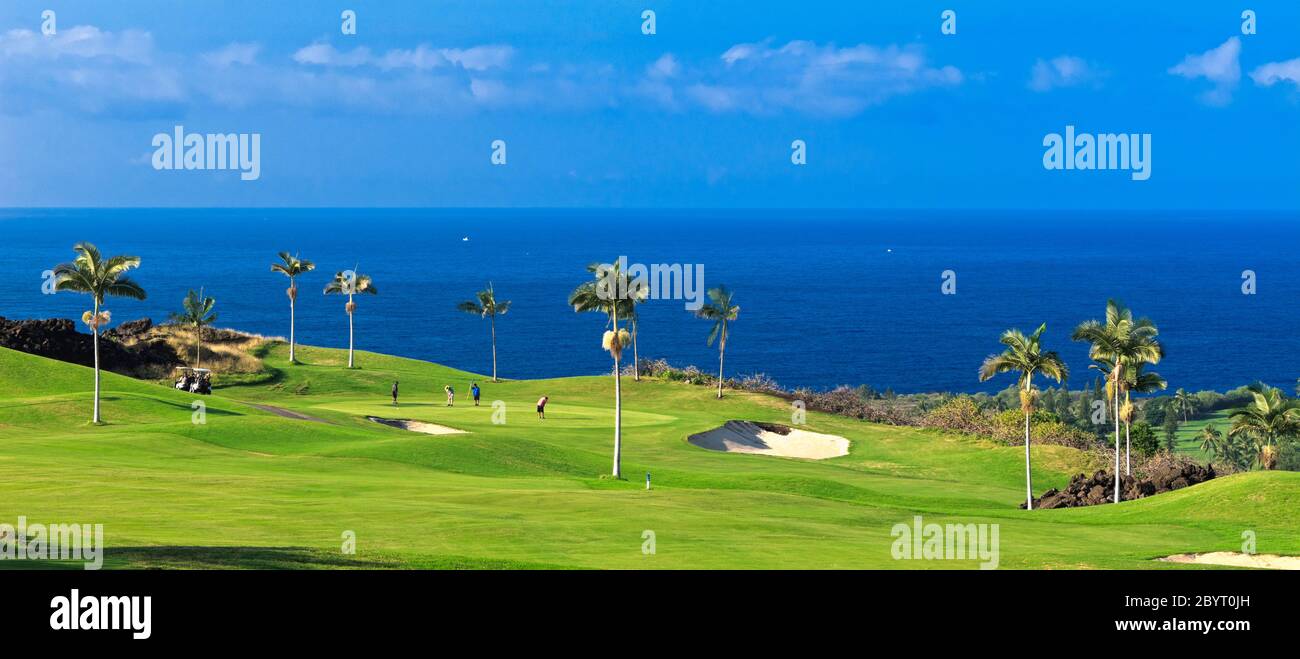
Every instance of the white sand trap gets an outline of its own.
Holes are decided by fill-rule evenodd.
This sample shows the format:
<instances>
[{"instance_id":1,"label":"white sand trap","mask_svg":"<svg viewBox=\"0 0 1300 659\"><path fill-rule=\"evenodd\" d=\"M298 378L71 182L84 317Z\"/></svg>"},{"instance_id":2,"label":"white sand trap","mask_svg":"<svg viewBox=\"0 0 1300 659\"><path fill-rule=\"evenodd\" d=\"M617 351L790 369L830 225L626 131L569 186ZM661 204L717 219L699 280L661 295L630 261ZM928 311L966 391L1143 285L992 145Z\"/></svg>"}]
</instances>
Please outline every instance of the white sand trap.
<instances>
[{"instance_id":1,"label":"white sand trap","mask_svg":"<svg viewBox=\"0 0 1300 659\"><path fill-rule=\"evenodd\" d=\"M390 419L368 416L368 420L378 423L410 431L433 435L467 434L467 431L425 422L412 420L394 419Z\"/></svg>"},{"instance_id":2,"label":"white sand trap","mask_svg":"<svg viewBox=\"0 0 1300 659\"><path fill-rule=\"evenodd\" d=\"M710 450L729 452L749 453L811 459L822 459L848 455L849 441L843 437L790 428L775 424L740 421L728 421L723 427L689 436L688 441L692 444Z\"/></svg>"},{"instance_id":3,"label":"white sand trap","mask_svg":"<svg viewBox=\"0 0 1300 659\"><path fill-rule=\"evenodd\" d=\"M1180 554L1157 559L1163 561L1188 564L1199 564L1283 570L1300 570L1300 556L1283 556L1271 554L1250 554L1235 552L1211 552L1199 554Z\"/></svg>"}]
</instances>

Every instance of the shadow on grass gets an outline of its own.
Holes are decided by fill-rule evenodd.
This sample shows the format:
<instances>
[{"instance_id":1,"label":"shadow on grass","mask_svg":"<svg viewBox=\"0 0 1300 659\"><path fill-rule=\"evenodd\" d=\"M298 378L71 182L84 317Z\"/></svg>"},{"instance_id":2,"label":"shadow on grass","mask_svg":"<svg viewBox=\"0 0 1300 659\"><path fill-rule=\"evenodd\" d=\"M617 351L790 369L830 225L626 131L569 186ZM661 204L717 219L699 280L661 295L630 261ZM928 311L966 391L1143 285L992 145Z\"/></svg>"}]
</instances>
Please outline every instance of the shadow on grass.
<instances>
[{"instance_id":1,"label":"shadow on grass","mask_svg":"<svg viewBox=\"0 0 1300 659\"><path fill-rule=\"evenodd\" d=\"M146 546L142 547L120 547L105 550L103 569L122 570L223 570L238 569L242 570L419 569L484 570L521 569L554 569L560 566L509 561L460 557L431 557L406 560L386 556L368 557L349 556L339 552L305 547L178 546ZM0 560L0 571L7 569L42 570L83 570L86 562L77 560Z\"/></svg>"},{"instance_id":2,"label":"shadow on grass","mask_svg":"<svg viewBox=\"0 0 1300 659\"><path fill-rule=\"evenodd\" d=\"M303 569L377 569L401 567L398 562L381 560L367 560L334 552L301 547L147 546L143 547L122 547L106 549L103 564L103 569L269 569L280 570ZM9 561L0 561L0 569L83 569L85 562L78 560L37 560Z\"/></svg>"}]
</instances>

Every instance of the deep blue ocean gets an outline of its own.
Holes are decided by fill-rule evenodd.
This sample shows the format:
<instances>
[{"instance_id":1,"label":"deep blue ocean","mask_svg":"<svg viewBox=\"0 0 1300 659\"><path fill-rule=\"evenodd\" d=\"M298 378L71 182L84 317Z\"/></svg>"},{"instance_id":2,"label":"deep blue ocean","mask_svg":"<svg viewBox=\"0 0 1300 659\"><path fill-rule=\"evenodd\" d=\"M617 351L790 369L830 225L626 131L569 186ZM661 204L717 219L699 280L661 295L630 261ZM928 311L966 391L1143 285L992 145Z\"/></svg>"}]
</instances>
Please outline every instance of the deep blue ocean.
<instances>
[{"instance_id":1,"label":"deep blue ocean","mask_svg":"<svg viewBox=\"0 0 1300 659\"><path fill-rule=\"evenodd\" d=\"M589 277L584 265L626 256L631 263L704 263L706 286L728 285L741 308L727 351L728 374L765 373L787 386L869 385L899 391L995 391L1014 381L1010 374L982 385L975 370L1008 326L1030 331L1047 322L1046 344L1068 359L1075 388L1091 383L1086 347L1067 338L1077 322L1102 317L1107 297L1117 297L1158 324L1168 357L1156 369L1176 388L1221 390L1260 379L1290 391L1300 374L1300 218L1297 214L1079 211L869 211L343 210L0 210L0 317L80 317L89 300L76 294L42 295L42 272L71 257L75 241L93 241L107 254L131 253L144 259L134 276L149 291L148 301L110 300L114 323L147 316L159 321L178 308L187 289L202 287L217 300L218 326L288 336L287 280L268 268L282 249L315 261L318 269L300 279L297 334L300 343L346 348L347 324L343 299L319 294L334 271L353 268L373 276L380 295L358 299L357 348L440 362L478 372L490 372L488 323L454 308L489 282L514 306L497 324L501 376L515 378L603 373L609 360L600 347L603 317L575 313L565 304L569 291ZM717 350L706 346L708 323L691 316L681 300L659 300L641 307L640 355L713 369ZM956 295L941 294L942 272L956 275ZM1244 270L1256 273L1257 294L1242 294Z\"/></svg>"}]
</instances>

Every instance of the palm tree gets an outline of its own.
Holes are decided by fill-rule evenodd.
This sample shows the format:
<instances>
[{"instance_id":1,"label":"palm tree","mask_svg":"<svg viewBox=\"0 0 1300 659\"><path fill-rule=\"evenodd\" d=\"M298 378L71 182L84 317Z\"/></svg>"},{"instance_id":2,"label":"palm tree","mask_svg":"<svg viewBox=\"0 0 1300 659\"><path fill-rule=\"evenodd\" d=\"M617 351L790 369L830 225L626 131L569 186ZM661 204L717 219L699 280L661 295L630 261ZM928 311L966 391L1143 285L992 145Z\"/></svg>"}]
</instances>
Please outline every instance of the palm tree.
<instances>
[{"instance_id":1,"label":"palm tree","mask_svg":"<svg viewBox=\"0 0 1300 659\"><path fill-rule=\"evenodd\" d=\"M726 343L729 335L729 323L736 320L741 308L733 303L734 295L724 285L707 290L707 295L710 301L702 306L696 313L698 317L714 321L713 327L708 338L707 345L712 346L716 339L719 345L719 369L717 399L722 399L723 393L724 373L723 369Z\"/></svg>"},{"instance_id":2,"label":"palm tree","mask_svg":"<svg viewBox=\"0 0 1300 659\"><path fill-rule=\"evenodd\" d=\"M1032 381L1033 374L1037 372L1062 384L1068 377L1068 368L1055 351L1043 352L1041 348L1041 336L1047 327L1044 322L1033 334L1026 336L1017 329L1007 329L999 340L1006 348L1001 354L991 355L985 359L978 372L980 382L986 381L1001 373L1016 371L1020 374L1018 380L1021 408L1025 416L1025 451L1026 507L1031 510L1033 504L1030 448L1031 432L1030 421L1036 396Z\"/></svg>"},{"instance_id":3,"label":"palm tree","mask_svg":"<svg viewBox=\"0 0 1300 659\"><path fill-rule=\"evenodd\" d=\"M296 277L300 275L315 269L315 265L312 261L299 259L297 255L291 255L286 252L280 252L279 256L282 262L271 264L271 271L283 274L290 279L290 287L285 291L290 300L291 315L290 348L289 362L292 364L296 363L295 349L296 345L295 336L295 310L297 294Z\"/></svg>"},{"instance_id":4,"label":"palm tree","mask_svg":"<svg viewBox=\"0 0 1300 659\"><path fill-rule=\"evenodd\" d=\"M183 310L179 313L172 313L171 318L173 322L191 327L194 331L196 336L196 347L195 368L201 367L201 345L204 328L215 323L217 316L213 311L215 300L210 297L204 297L202 287L198 293L190 289L183 301Z\"/></svg>"},{"instance_id":5,"label":"palm tree","mask_svg":"<svg viewBox=\"0 0 1300 659\"><path fill-rule=\"evenodd\" d=\"M613 264L608 265L597 263L591 263L586 268L599 283L605 274L618 273L617 279L624 288L619 289L618 312L619 317L624 319L631 330L631 344L633 348L633 362L634 380L639 382L639 351L638 346L639 314L636 306L647 301L649 297L649 288L644 282L634 279L628 279L626 275L621 273L621 265L617 259Z\"/></svg>"},{"instance_id":6,"label":"palm tree","mask_svg":"<svg viewBox=\"0 0 1300 659\"><path fill-rule=\"evenodd\" d=\"M629 282L617 262L612 266L602 264L589 266L588 271L594 273L596 279L581 284L570 294L568 302L576 312L589 312L602 313L607 316L607 327L612 327L602 335L602 348L609 352L613 360L613 372L615 387L615 415L613 473L614 478L621 478L621 385L620 362L623 349L631 341L628 332L619 328L619 316L626 316L628 310L634 302L628 297Z\"/></svg>"},{"instance_id":7,"label":"palm tree","mask_svg":"<svg viewBox=\"0 0 1300 659\"><path fill-rule=\"evenodd\" d=\"M1254 440L1257 451L1257 462L1265 469L1272 469L1275 465L1278 442L1283 438L1293 436L1300 432L1300 410L1292 400L1288 400L1279 389L1260 384L1250 386L1252 401L1244 408L1230 414L1232 425L1227 435L1234 438L1240 437Z\"/></svg>"},{"instance_id":8,"label":"palm tree","mask_svg":"<svg viewBox=\"0 0 1300 659\"><path fill-rule=\"evenodd\" d=\"M349 320L349 335L348 368L354 368L354 327L353 318L356 306L353 295L362 294L377 295L377 290L370 276L350 271L337 272L334 277L325 287L323 292L327 295L334 294L348 295L345 307Z\"/></svg>"},{"instance_id":9,"label":"palm tree","mask_svg":"<svg viewBox=\"0 0 1300 659\"><path fill-rule=\"evenodd\" d=\"M1188 393L1185 389L1179 388L1176 392L1173 400L1175 407L1182 413L1184 424L1188 421L1189 414L1194 414L1196 410L1196 401L1194 396Z\"/></svg>"},{"instance_id":10,"label":"palm tree","mask_svg":"<svg viewBox=\"0 0 1300 659\"><path fill-rule=\"evenodd\" d=\"M1112 298L1107 303L1105 322L1094 320L1085 321L1075 328L1071 338L1076 341L1086 341L1092 344L1089 356L1103 368L1108 370L1108 396L1113 399L1115 415L1114 445L1115 449L1114 482L1114 503L1120 501L1119 452L1120 394L1125 388L1124 372L1128 365L1143 363L1156 364L1163 356L1163 349L1156 339L1159 330L1148 318L1134 319L1131 311Z\"/></svg>"},{"instance_id":11,"label":"palm tree","mask_svg":"<svg viewBox=\"0 0 1300 659\"><path fill-rule=\"evenodd\" d=\"M111 321L111 312L101 309L106 297L124 297L139 300L146 299L146 292L125 274L140 265L140 258L135 256L113 256L105 259L93 244L86 242L79 242L73 248L77 255L72 262L60 264L53 269L56 291L67 291L91 294L95 308L83 314L83 322L89 326L93 335L94 367L94 397L92 423L98 424L102 422L100 404L100 365L98 339L100 329Z\"/></svg>"},{"instance_id":12,"label":"palm tree","mask_svg":"<svg viewBox=\"0 0 1300 659\"><path fill-rule=\"evenodd\" d=\"M476 300L470 300L459 303L456 309L490 319L493 367L492 372L493 382L497 382L497 355L496 346L495 319L497 315L504 315L510 310L511 301L498 301L495 297L493 285L489 283L487 289L476 292Z\"/></svg>"},{"instance_id":13,"label":"palm tree","mask_svg":"<svg viewBox=\"0 0 1300 659\"><path fill-rule=\"evenodd\" d=\"M1124 400L1119 409L1119 419L1123 421L1125 426L1125 474L1131 476L1131 426L1135 415L1136 407L1130 397L1130 392L1148 393L1167 388L1167 381L1155 372L1143 372L1146 364L1140 362L1123 367L1122 386ZM1103 357L1096 360L1098 369L1109 373L1113 368L1113 362Z\"/></svg>"},{"instance_id":14,"label":"palm tree","mask_svg":"<svg viewBox=\"0 0 1300 659\"><path fill-rule=\"evenodd\" d=\"M1210 454L1216 459L1220 459L1227 458L1230 450L1230 445L1225 443L1223 433L1219 431L1214 423L1209 423L1202 430L1200 434L1201 441L1200 448L1201 450Z\"/></svg>"}]
</instances>

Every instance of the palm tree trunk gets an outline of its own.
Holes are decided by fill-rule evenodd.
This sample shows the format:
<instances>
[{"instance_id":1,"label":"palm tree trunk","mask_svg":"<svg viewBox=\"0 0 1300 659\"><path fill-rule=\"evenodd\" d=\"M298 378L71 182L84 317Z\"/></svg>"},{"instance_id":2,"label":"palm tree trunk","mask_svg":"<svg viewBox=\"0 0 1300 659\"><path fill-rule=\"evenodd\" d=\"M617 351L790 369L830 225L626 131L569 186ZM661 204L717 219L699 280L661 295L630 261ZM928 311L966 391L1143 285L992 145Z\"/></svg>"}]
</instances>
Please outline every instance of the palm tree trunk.
<instances>
[{"instance_id":1,"label":"palm tree trunk","mask_svg":"<svg viewBox=\"0 0 1300 659\"><path fill-rule=\"evenodd\" d=\"M620 346L615 345L614 356L615 402L615 427L614 440L613 475L616 479L621 477L621 381L618 352L622 350ZM618 322L616 309L612 315L613 323L614 341L618 342Z\"/></svg>"},{"instance_id":2,"label":"palm tree trunk","mask_svg":"<svg viewBox=\"0 0 1300 659\"><path fill-rule=\"evenodd\" d=\"M621 377L619 371L619 361L616 357L614 361L615 383L615 437L613 463L613 474L614 478L621 478Z\"/></svg>"},{"instance_id":3,"label":"palm tree trunk","mask_svg":"<svg viewBox=\"0 0 1300 659\"><path fill-rule=\"evenodd\" d=\"M496 346L495 323L495 313L490 316L491 337L492 343L492 353L493 371L492 369L493 383L498 382L497 371L497 353Z\"/></svg>"},{"instance_id":4,"label":"palm tree trunk","mask_svg":"<svg viewBox=\"0 0 1300 659\"><path fill-rule=\"evenodd\" d=\"M354 367L354 326L353 317L354 313L352 309L353 302L353 298L351 294L349 294L348 302L349 308L348 312L349 320L349 342L348 365L350 369Z\"/></svg>"},{"instance_id":5,"label":"palm tree trunk","mask_svg":"<svg viewBox=\"0 0 1300 659\"><path fill-rule=\"evenodd\" d=\"M1119 436L1119 384L1117 380L1115 384L1114 399L1115 423L1115 441L1114 445L1115 449L1114 484L1114 503L1120 502L1120 482L1119 471L1120 465Z\"/></svg>"},{"instance_id":6,"label":"palm tree trunk","mask_svg":"<svg viewBox=\"0 0 1300 659\"><path fill-rule=\"evenodd\" d=\"M720 399L723 397L723 370L725 354L725 328L724 331L724 335L719 343L720 349L719 372L717 398Z\"/></svg>"},{"instance_id":7,"label":"palm tree trunk","mask_svg":"<svg viewBox=\"0 0 1300 659\"><path fill-rule=\"evenodd\" d=\"M290 351L289 360L290 364L296 363L295 346L295 321L296 293L290 293L291 307L291 320L290 343ZM291 278L291 289L295 288Z\"/></svg>"},{"instance_id":8,"label":"palm tree trunk","mask_svg":"<svg viewBox=\"0 0 1300 659\"><path fill-rule=\"evenodd\" d=\"M196 353L195 368L201 368L201 352L202 330L202 325L195 327L196 337Z\"/></svg>"},{"instance_id":9,"label":"palm tree trunk","mask_svg":"<svg viewBox=\"0 0 1300 659\"><path fill-rule=\"evenodd\" d=\"M1125 471L1127 476L1131 476L1131 425L1126 420L1125 425Z\"/></svg>"},{"instance_id":10,"label":"palm tree trunk","mask_svg":"<svg viewBox=\"0 0 1300 659\"><path fill-rule=\"evenodd\" d=\"M639 325L639 321L634 317L631 323L632 327L632 336L634 352L634 381L639 381L639 363L638 344L637 337Z\"/></svg>"},{"instance_id":11,"label":"palm tree trunk","mask_svg":"<svg viewBox=\"0 0 1300 659\"><path fill-rule=\"evenodd\" d=\"M96 299L94 306L94 315L92 319L95 323L92 328L93 340L94 364L94 394L92 423L99 424L102 422L101 415L100 392L101 394L100 371L100 361L98 341L98 323L99 303Z\"/></svg>"},{"instance_id":12,"label":"palm tree trunk","mask_svg":"<svg viewBox=\"0 0 1300 659\"><path fill-rule=\"evenodd\" d=\"M1033 510L1031 462L1030 445L1031 434L1030 433L1030 412L1026 409L1025 418L1025 459L1026 481L1026 510Z\"/></svg>"}]
</instances>

